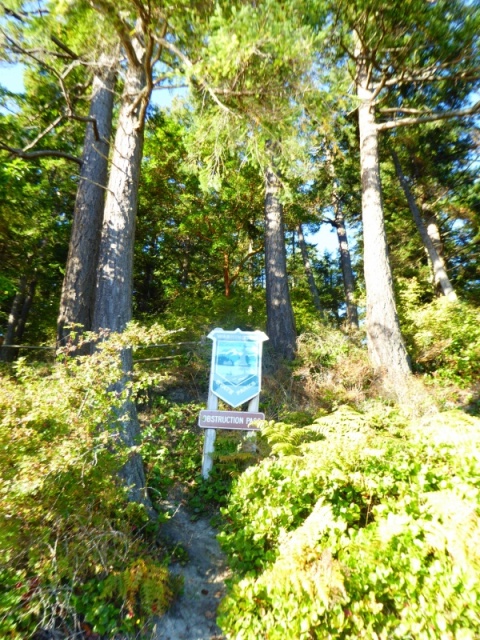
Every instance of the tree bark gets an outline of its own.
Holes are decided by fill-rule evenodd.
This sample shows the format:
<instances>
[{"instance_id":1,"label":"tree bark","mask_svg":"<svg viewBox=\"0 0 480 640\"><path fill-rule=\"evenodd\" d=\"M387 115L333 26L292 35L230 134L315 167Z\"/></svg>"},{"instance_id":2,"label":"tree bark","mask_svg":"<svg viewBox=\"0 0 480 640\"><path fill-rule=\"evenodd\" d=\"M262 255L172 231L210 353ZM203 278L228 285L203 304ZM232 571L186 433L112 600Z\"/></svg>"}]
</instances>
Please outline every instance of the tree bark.
<instances>
[{"instance_id":1,"label":"tree bark","mask_svg":"<svg viewBox=\"0 0 480 640\"><path fill-rule=\"evenodd\" d=\"M6 330L2 346L0 349L0 361L5 362L13 362L17 350L13 348L15 341L15 337L17 328L21 313L22 307L25 299L26 279L23 275L19 282L19 286L14 298L9 316Z\"/></svg>"},{"instance_id":2,"label":"tree bark","mask_svg":"<svg viewBox=\"0 0 480 640\"><path fill-rule=\"evenodd\" d=\"M280 181L273 168L269 167L265 173L266 190L265 201L265 263L267 318L267 333L274 351L279 357L289 360L294 359L296 350L296 334L294 318L289 291L286 264L285 238L283 216L283 208L279 199L280 187Z\"/></svg>"},{"instance_id":3,"label":"tree bark","mask_svg":"<svg viewBox=\"0 0 480 640\"><path fill-rule=\"evenodd\" d=\"M434 213L430 212L428 205L422 203L423 219L425 220L427 232L439 256L443 260L444 253L444 249L439 228L438 221Z\"/></svg>"},{"instance_id":4,"label":"tree bark","mask_svg":"<svg viewBox=\"0 0 480 640\"><path fill-rule=\"evenodd\" d=\"M351 259L346 230L344 216L340 205L337 201L335 204L335 225L339 246L341 267L342 271L347 315L347 323L350 328L359 328L358 312L355 300L355 280L352 267Z\"/></svg>"},{"instance_id":5,"label":"tree bark","mask_svg":"<svg viewBox=\"0 0 480 640\"><path fill-rule=\"evenodd\" d=\"M394 296L392 277L385 230L381 189L378 147L378 132L376 126L374 96L369 87L369 76L365 56L357 41L357 94L360 101L358 109L362 190L362 212L364 243L364 268L367 304L366 315L367 343L370 357L374 367L382 371L392 381L404 382L411 372L409 359L401 334Z\"/></svg>"},{"instance_id":6,"label":"tree bark","mask_svg":"<svg viewBox=\"0 0 480 640\"><path fill-rule=\"evenodd\" d=\"M337 184L333 159L331 152L327 150L327 159L329 163L329 169L332 180L332 204L334 212L334 220L332 224L335 226L339 245L340 257L344 288L347 316L347 323L350 328L358 328L359 324L357 307L355 301L355 280L353 272L346 230L344 217L337 189Z\"/></svg>"},{"instance_id":7,"label":"tree bark","mask_svg":"<svg viewBox=\"0 0 480 640\"><path fill-rule=\"evenodd\" d=\"M298 242L300 249L304 266L305 274L308 282L314 305L319 314L322 318L324 317L317 286L314 277L303 232L302 224L300 222L297 227L298 238Z\"/></svg>"},{"instance_id":8,"label":"tree bark","mask_svg":"<svg viewBox=\"0 0 480 640\"><path fill-rule=\"evenodd\" d=\"M29 313L32 305L36 289L37 283L37 279L32 279L29 283L26 289L21 310L16 329L15 335L17 343L21 343Z\"/></svg>"},{"instance_id":9,"label":"tree bark","mask_svg":"<svg viewBox=\"0 0 480 640\"><path fill-rule=\"evenodd\" d=\"M226 298L230 297L231 290L230 289L231 285L230 274L230 266L229 255L225 252L223 255L223 267L224 289L224 294Z\"/></svg>"},{"instance_id":10,"label":"tree bark","mask_svg":"<svg viewBox=\"0 0 480 640\"><path fill-rule=\"evenodd\" d=\"M151 93L145 68L145 50L142 44L143 37L136 32L131 38L138 61L128 60L125 81L114 144L103 219L103 224L99 252L96 293L92 328L95 332L105 329L111 332L122 332L132 317L133 250L140 169L143 146L145 111ZM132 373L133 366L131 349L123 349L120 355L123 375L112 390L118 395L124 394L125 399L121 407L116 409L117 419L115 425L119 430L119 436L125 447L132 448L137 443L140 430L135 406L127 389ZM143 463L140 454L132 453L120 473L131 500L143 503L151 513L152 509L146 490Z\"/></svg>"},{"instance_id":11,"label":"tree bark","mask_svg":"<svg viewBox=\"0 0 480 640\"><path fill-rule=\"evenodd\" d=\"M57 327L57 339L59 347L65 345L72 330L79 334L91 330L92 326L99 248L103 217L107 179L109 147L112 125L113 104L116 75L116 61L103 54L99 62L101 70L94 76L89 117L95 120L100 139L97 139L92 122L88 123L85 135L80 176L76 199L65 275L63 283ZM86 352L88 345L84 345L77 353Z\"/></svg>"},{"instance_id":12,"label":"tree bark","mask_svg":"<svg viewBox=\"0 0 480 640\"><path fill-rule=\"evenodd\" d=\"M347 317L347 325L351 328L359 328L358 312L355 300L355 279L353 271L345 224L345 220L342 209L337 187L337 182L332 151L327 147L326 154L328 168L332 181L332 205L335 217L333 221L328 220L336 229L339 246L341 267L342 271Z\"/></svg>"},{"instance_id":13,"label":"tree bark","mask_svg":"<svg viewBox=\"0 0 480 640\"><path fill-rule=\"evenodd\" d=\"M445 297L452 301L458 300L452 284L448 276L445 268L445 264L435 245L433 240L428 231L407 180L403 172L397 153L391 148L391 153L398 178L408 203L412 215L426 250L433 273L435 284ZM439 234L438 241L440 241Z\"/></svg>"}]
</instances>

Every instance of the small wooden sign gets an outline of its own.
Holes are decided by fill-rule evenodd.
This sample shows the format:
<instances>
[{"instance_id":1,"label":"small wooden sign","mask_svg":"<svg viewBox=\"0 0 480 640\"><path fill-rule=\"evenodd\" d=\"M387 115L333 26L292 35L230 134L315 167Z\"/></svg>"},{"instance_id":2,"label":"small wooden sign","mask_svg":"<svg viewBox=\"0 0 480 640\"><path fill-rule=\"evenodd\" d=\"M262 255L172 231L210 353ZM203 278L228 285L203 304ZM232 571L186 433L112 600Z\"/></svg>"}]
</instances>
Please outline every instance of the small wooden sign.
<instances>
[{"instance_id":1,"label":"small wooden sign","mask_svg":"<svg viewBox=\"0 0 480 640\"><path fill-rule=\"evenodd\" d=\"M229 411L222 411L202 410L200 412L198 424L201 428L212 429L244 430L253 431L257 431L261 429L254 424L265 419L264 413Z\"/></svg>"}]
</instances>

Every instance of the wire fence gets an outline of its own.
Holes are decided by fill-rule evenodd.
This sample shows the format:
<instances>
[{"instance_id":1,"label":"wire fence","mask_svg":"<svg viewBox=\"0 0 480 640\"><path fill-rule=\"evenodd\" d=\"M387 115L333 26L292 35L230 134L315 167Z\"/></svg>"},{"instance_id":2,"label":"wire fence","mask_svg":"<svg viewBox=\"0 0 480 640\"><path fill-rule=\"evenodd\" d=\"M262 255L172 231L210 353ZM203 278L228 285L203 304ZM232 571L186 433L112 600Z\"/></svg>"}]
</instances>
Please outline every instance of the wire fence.
<instances>
[{"instance_id":1,"label":"wire fence","mask_svg":"<svg viewBox=\"0 0 480 640\"><path fill-rule=\"evenodd\" d=\"M189 346L205 346L207 343L203 340L199 341L186 341L175 343L168 343L152 345L138 345L134 348L137 350L144 350L170 348L171 350L178 349L182 349L182 352L171 355L167 355L158 357L146 358L134 358L133 363L159 362L174 359L185 355L186 347ZM51 352L55 355L57 351L57 346L34 345L0 345L0 355L3 349L26 350L32 350L47 351Z\"/></svg>"}]
</instances>

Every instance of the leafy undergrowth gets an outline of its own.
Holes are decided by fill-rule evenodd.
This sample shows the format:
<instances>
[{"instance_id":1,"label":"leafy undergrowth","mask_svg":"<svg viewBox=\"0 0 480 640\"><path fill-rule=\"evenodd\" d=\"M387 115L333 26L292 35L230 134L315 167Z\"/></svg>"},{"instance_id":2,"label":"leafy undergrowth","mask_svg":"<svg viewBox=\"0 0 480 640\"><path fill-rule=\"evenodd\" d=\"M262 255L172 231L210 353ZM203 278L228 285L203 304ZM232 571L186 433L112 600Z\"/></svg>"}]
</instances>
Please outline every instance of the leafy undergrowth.
<instances>
[{"instance_id":1,"label":"leafy undergrowth","mask_svg":"<svg viewBox=\"0 0 480 640\"><path fill-rule=\"evenodd\" d=\"M364 413L345 406L300 429L294 425L271 423L264 429L275 455L245 471L234 485L227 508L222 509L225 522L221 540L237 578L221 607L219 623L230 639L299 639L306 638L451 640L473 640L480 636L480 420L457 410L410 421L392 409L372 409Z\"/></svg>"},{"instance_id":2,"label":"leafy undergrowth","mask_svg":"<svg viewBox=\"0 0 480 640\"><path fill-rule=\"evenodd\" d=\"M466 302L458 301L452 302L443 297L437 299L426 305L422 306L416 297L406 305L404 334L412 356L416 370L444 383L453 383L463 388L479 382L480 375L480 310L475 306Z\"/></svg>"},{"instance_id":3,"label":"leafy undergrowth","mask_svg":"<svg viewBox=\"0 0 480 640\"><path fill-rule=\"evenodd\" d=\"M2 370L0 392L0 637L18 640L49 634L65 638L82 637L82 633L112 638L119 632L137 632L152 614L164 612L181 586L170 576L156 544L156 526L151 523L144 507L127 501L125 491L115 479L128 454L119 444L112 412L124 400L106 389L120 377L118 353L121 346L113 338L104 342L93 356L61 360L51 367L28 365L21 359L14 367ZM135 336L121 338L133 341Z\"/></svg>"},{"instance_id":4,"label":"leafy undergrowth","mask_svg":"<svg viewBox=\"0 0 480 640\"><path fill-rule=\"evenodd\" d=\"M459 411L433 413L433 401L419 384L414 384L401 412L394 394L388 395L369 366L359 337L347 337L334 329L312 327L312 332L301 337L298 361L264 377L262 408L272 421L266 422L254 448L239 432L218 432L213 474L207 482L200 477L203 433L196 424L202 404L176 404L157 397L143 419L142 441L138 449L144 458L151 499L159 503L177 482L190 488L189 508L193 518L207 514L223 521L222 542L236 577L218 619L228 636L240 640L299 638L466 640L480 637L479 534L480 420ZM122 337L104 341L93 357L63 360L50 367L19 363L2 371L0 397L0 637L16 640L33 637L40 631L68 638L86 636L110 638L140 631L152 615L164 612L181 587L166 570L168 556L158 544L157 530L141 506L128 503L121 485L113 480L128 455L119 445L111 414L124 400L106 389L120 378L118 349L133 342L162 341L134 327ZM135 390L145 394L156 384L154 372L136 372ZM207 379L208 364L203 354L197 360L194 384ZM468 376L473 376L475 364L471 358L468 363ZM441 352L460 358L459 349ZM473 342L464 353L475 354Z\"/></svg>"},{"instance_id":5,"label":"leafy undergrowth","mask_svg":"<svg viewBox=\"0 0 480 640\"><path fill-rule=\"evenodd\" d=\"M141 451L145 464L147 475L147 485L152 496L159 501L167 496L170 488L179 483L188 487L189 508L193 518L205 515L214 516L218 514L219 507L226 504L233 480L239 476L247 467L257 462L260 458L259 454L245 451L245 440L241 432L217 431L213 467L208 480L204 480L201 475L204 433L198 426L198 417L201 409L205 408L203 404L189 403L180 405L173 403L162 397L158 397L147 415L142 416L145 423L142 432L142 444Z\"/></svg>"}]
</instances>

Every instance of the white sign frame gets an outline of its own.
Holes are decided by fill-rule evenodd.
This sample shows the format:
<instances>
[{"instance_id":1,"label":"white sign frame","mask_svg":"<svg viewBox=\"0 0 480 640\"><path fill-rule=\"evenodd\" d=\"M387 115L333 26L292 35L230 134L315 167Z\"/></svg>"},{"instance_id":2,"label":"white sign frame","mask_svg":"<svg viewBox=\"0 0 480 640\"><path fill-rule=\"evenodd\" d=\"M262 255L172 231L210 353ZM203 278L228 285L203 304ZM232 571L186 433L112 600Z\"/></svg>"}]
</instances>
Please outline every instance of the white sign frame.
<instances>
[{"instance_id":1,"label":"white sign frame","mask_svg":"<svg viewBox=\"0 0 480 640\"><path fill-rule=\"evenodd\" d=\"M249 401L260 393L261 389L262 354L262 346L264 341L268 340L266 334L260 331L243 331L239 329L232 331L226 331L222 329L214 329L207 337L213 341L210 381L210 391L226 403L235 408Z\"/></svg>"},{"instance_id":2,"label":"white sign frame","mask_svg":"<svg viewBox=\"0 0 480 640\"><path fill-rule=\"evenodd\" d=\"M258 330L251 332L247 332L237 329L234 331L225 331L217 327L207 337L213 340L213 344L207 408L208 411L216 411L218 408L219 395L213 391L214 381L214 366L217 355L217 346L218 340L229 340L232 342L242 342L241 337L250 336L246 340L255 340L258 345L257 351L258 389L252 397L243 400L239 404L249 401L248 412L258 412L259 406L259 398L261 387L261 374L262 348L263 342L269 339L265 333ZM203 451L202 468L202 475L204 479L208 479L213 465L213 461L214 445L216 437L216 432L215 428L204 428L205 435ZM255 437L255 431L249 431L248 433Z\"/></svg>"}]
</instances>

